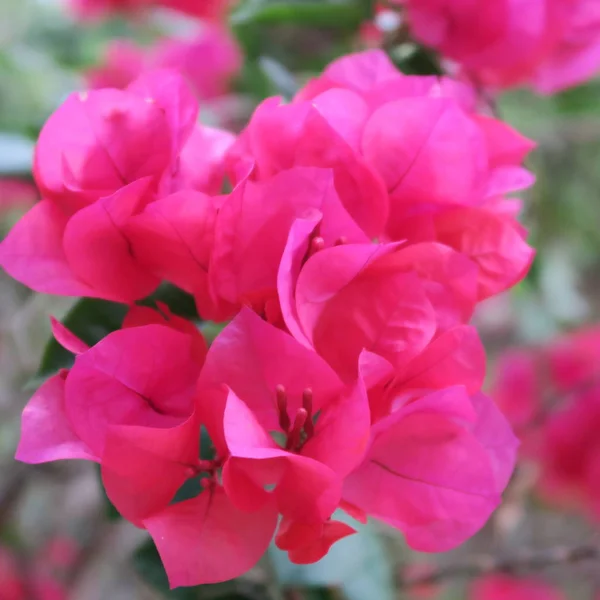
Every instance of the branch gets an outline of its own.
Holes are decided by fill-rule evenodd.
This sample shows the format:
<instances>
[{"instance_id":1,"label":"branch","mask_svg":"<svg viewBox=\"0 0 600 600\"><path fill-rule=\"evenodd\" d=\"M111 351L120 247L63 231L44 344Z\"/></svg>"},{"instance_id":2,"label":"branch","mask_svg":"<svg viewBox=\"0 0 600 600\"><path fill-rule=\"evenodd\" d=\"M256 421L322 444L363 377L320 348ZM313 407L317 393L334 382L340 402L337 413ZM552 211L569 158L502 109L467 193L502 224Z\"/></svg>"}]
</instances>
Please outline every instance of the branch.
<instances>
[{"instance_id":1,"label":"branch","mask_svg":"<svg viewBox=\"0 0 600 600\"><path fill-rule=\"evenodd\" d=\"M459 565L453 565L441 567L427 574L402 579L399 583L401 588L405 588L438 583L449 579L472 578L495 572L514 573L543 569L551 566L576 563L588 560L600 560L600 547L591 543L578 546L572 547L559 546L541 550L531 550L515 556L506 557L482 556L475 558L470 562Z\"/></svg>"}]
</instances>

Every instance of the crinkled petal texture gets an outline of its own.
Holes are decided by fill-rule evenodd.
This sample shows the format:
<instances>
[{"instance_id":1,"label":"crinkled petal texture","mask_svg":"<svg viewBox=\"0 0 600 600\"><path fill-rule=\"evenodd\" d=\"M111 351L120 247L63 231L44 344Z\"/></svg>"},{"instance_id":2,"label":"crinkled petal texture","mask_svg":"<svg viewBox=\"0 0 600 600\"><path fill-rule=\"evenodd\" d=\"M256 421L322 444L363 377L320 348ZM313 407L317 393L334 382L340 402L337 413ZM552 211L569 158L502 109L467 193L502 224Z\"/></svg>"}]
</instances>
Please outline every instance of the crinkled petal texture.
<instances>
[{"instance_id":1,"label":"crinkled petal texture","mask_svg":"<svg viewBox=\"0 0 600 600\"><path fill-rule=\"evenodd\" d=\"M376 168L385 181L391 197L391 209L390 218L393 222L398 207L410 203L454 203L469 204L480 196L488 173L487 156L484 139L478 127L469 116L456 102L445 98L423 98L406 98L384 104L373 113L365 127L362 140L362 150L367 161Z\"/></svg>"},{"instance_id":2,"label":"crinkled petal texture","mask_svg":"<svg viewBox=\"0 0 600 600\"><path fill-rule=\"evenodd\" d=\"M365 349L382 356L398 369L420 353L433 338L438 329L446 329L470 318L475 304L476 271L470 261L449 249L436 244L421 244L398 249L396 244L380 245L354 245L350 244L321 251L307 261L299 275L295 295L297 318L303 331L318 352L347 380L356 376L360 352ZM286 321L293 322L296 316L290 311L283 310Z\"/></svg>"},{"instance_id":3,"label":"crinkled petal texture","mask_svg":"<svg viewBox=\"0 0 600 600\"><path fill-rule=\"evenodd\" d=\"M201 367L194 358L192 337L161 325L148 325L120 330L109 335L88 351L78 356L65 384L65 411L74 431L100 456L104 450L106 437L112 425L131 425L160 428L178 425L192 414L196 381Z\"/></svg>"},{"instance_id":4,"label":"crinkled petal texture","mask_svg":"<svg viewBox=\"0 0 600 600\"><path fill-rule=\"evenodd\" d=\"M144 520L144 524L155 542L168 575L171 588L223 582L242 575L256 564L268 547L275 529L278 517L274 502L270 501L253 513L244 512L236 508L222 488L213 484L204 489L196 498L171 505L162 511Z\"/></svg>"},{"instance_id":5,"label":"crinkled petal texture","mask_svg":"<svg viewBox=\"0 0 600 600\"><path fill-rule=\"evenodd\" d=\"M112 194L124 186L142 177L151 177L156 184L170 163L172 150L172 134L164 111L154 100L126 91L106 89L72 95L50 118L42 129L36 149L34 170L36 181L43 195L59 204L66 211L72 211L100 198Z\"/></svg>"},{"instance_id":6,"label":"crinkled petal texture","mask_svg":"<svg viewBox=\"0 0 600 600\"><path fill-rule=\"evenodd\" d=\"M545 581L530 577L526 578L518 578L510 575L500 574L492 574L481 578L472 583L469 590L468 600L566 600L565 596L557 589Z\"/></svg>"},{"instance_id":7,"label":"crinkled petal texture","mask_svg":"<svg viewBox=\"0 0 600 600\"><path fill-rule=\"evenodd\" d=\"M240 183L220 208L216 224L214 245L210 265L211 290L216 297L234 305L249 304L262 314L268 301L277 301L278 272L291 229L296 219L310 219L315 225L320 222L319 234L326 245L332 245L342 236L349 241L366 241L366 237L347 213L334 186L334 176L331 169L296 167L277 174L265 181L257 182L246 180Z\"/></svg>"},{"instance_id":8,"label":"crinkled petal texture","mask_svg":"<svg viewBox=\"0 0 600 600\"><path fill-rule=\"evenodd\" d=\"M349 99L346 94L343 98L325 98L320 105L310 102L282 105L278 98L267 99L257 108L240 142L257 166L254 176L263 179L296 166L309 166L333 169L336 189L344 207L366 234L373 237L381 234L388 214L388 200L384 185L379 175L368 166L355 147L356 139L366 107L359 97L352 98L352 111L343 107ZM238 146L238 151L242 157L248 157Z\"/></svg>"},{"instance_id":9,"label":"crinkled petal texture","mask_svg":"<svg viewBox=\"0 0 600 600\"><path fill-rule=\"evenodd\" d=\"M244 401L260 424L268 431L280 431L276 400L276 386L283 386L286 390L288 411L292 418L302 406L302 394L309 387L313 394L313 414L338 397L343 388L342 382L328 364L312 350L302 345L287 333L265 322L245 307L238 315L219 335L210 347L199 381L199 386L207 388L224 384L230 387L236 395Z\"/></svg>"},{"instance_id":10,"label":"crinkled petal texture","mask_svg":"<svg viewBox=\"0 0 600 600\"><path fill-rule=\"evenodd\" d=\"M500 495L514 466L517 443L499 411L487 405L485 412L474 404L463 387L455 387L417 399L381 421L374 428L371 446L364 463L344 481L344 499L404 532L410 546L423 551L445 551L461 543L481 528L500 501ZM500 427L502 439L495 439L494 427Z\"/></svg>"}]
</instances>

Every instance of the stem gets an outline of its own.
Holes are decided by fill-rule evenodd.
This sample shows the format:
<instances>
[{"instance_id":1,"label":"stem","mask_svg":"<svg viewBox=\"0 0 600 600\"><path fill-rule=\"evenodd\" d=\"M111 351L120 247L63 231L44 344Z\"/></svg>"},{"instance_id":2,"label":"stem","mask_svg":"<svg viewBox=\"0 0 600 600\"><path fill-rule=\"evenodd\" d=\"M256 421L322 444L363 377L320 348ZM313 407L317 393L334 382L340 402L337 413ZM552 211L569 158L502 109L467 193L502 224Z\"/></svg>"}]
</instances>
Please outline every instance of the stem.
<instances>
[{"instance_id":1,"label":"stem","mask_svg":"<svg viewBox=\"0 0 600 600\"><path fill-rule=\"evenodd\" d=\"M572 564L588 560L600 560L600 547L590 543L574 547L558 546L551 548L539 550L530 550L519 555L507 557L482 556L460 565L453 565L439 568L424 575L406 578L400 581L399 586L404 589L417 586L438 583L449 579L474 578L486 574L497 572L513 573L543 569L555 565Z\"/></svg>"}]
</instances>

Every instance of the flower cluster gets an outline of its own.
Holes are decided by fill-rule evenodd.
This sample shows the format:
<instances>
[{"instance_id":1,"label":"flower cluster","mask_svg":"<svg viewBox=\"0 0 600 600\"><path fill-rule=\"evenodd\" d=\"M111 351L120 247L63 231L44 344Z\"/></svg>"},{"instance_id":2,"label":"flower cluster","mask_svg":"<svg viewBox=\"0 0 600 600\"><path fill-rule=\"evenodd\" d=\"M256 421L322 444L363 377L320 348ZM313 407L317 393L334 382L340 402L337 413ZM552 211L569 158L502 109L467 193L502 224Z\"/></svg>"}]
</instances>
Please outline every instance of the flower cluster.
<instances>
[{"instance_id":1,"label":"flower cluster","mask_svg":"<svg viewBox=\"0 0 600 600\"><path fill-rule=\"evenodd\" d=\"M405 7L411 30L417 40L434 48L444 56L457 62L463 71L477 83L495 88L504 88L528 83L541 92L552 93L580 83L594 76L600 68L600 4L594 0L394 0Z\"/></svg>"},{"instance_id":2,"label":"flower cluster","mask_svg":"<svg viewBox=\"0 0 600 600\"><path fill-rule=\"evenodd\" d=\"M592 327L555 340L542 347L511 350L504 354L498 362L492 395L523 441L523 455L538 464L540 471L538 490L545 499L552 503L580 509L595 520L600 516L600 495L597 482L600 465L600 448L597 441L597 432L600 422L600 328Z\"/></svg>"},{"instance_id":3,"label":"flower cluster","mask_svg":"<svg viewBox=\"0 0 600 600\"><path fill-rule=\"evenodd\" d=\"M318 561L336 541L355 531L333 515L339 508L361 522L371 515L402 531L411 547L426 551L447 551L477 532L497 506L514 466L517 442L501 412L481 391L486 359L476 331L467 324L479 301L511 287L525 275L533 254L515 217L517 202L504 196L532 184L532 176L520 166L533 144L499 120L478 114L471 90L450 80L400 75L382 52L372 51L338 59L287 104L274 97L262 102L239 138L195 124L197 106L177 76L165 71L147 74L124 90L104 89L70 97L47 122L36 149L35 176L44 198L17 224L0 247L0 262L14 278L41 292L98 297L131 305L122 327L90 348L56 320L52 328L57 341L76 356L72 368L56 374L40 388L24 410L18 459L31 463L77 458L99 462L106 493L123 516L152 535L173 586L217 582L236 577L253 566L272 540L297 564ZM202 319L228 323L209 347L196 327L161 304L154 309L137 304L165 280L193 296ZM233 185L230 193L220 194L225 172ZM196 494L180 494L195 483Z\"/></svg>"}]
</instances>

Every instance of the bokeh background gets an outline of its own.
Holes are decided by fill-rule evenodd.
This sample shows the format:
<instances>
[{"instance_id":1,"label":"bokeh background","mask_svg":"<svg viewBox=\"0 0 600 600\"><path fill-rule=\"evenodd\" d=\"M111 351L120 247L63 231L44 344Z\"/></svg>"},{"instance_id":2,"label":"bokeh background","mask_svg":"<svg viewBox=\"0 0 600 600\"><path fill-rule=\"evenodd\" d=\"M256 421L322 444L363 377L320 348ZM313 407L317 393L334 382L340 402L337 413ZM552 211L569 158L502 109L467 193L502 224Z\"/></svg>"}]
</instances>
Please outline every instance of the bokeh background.
<instances>
[{"instance_id":1,"label":"bokeh background","mask_svg":"<svg viewBox=\"0 0 600 600\"><path fill-rule=\"evenodd\" d=\"M277 551L270 552L249 576L232 584L169 593L157 558L144 532L117 518L104 497L93 464L65 463L33 467L12 460L18 439L20 414L36 382L36 376L50 332L48 314L64 319L76 304L72 299L36 295L0 273L0 600L136 600L160 598L252 600L305 599L390 600L397 598L464 599L475 573L492 569L503 558L523 557L523 570L554 584L573 600L600 598L600 563L593 548L600 545L600 527L575 513L548 507L532 493L536 477L535 465L521 463L501 508L481 533L458 550L442 555L421 555L406 549L400 536L374 522L361 533L338 544L323 562L307 567L291 566ZM524 220L538 254L530 275L512 292L484 304L475 317L489 352L489 371L493 375L496 358L510 346L543 343L561 333L600 320L600 81L551 97L541 97L521 90L498 97L493 110L539 144L528 165L537 174L537 184L525 196ZM202 39L204 25L163 10L139 19L111 19L81 23L61 0L0 0L0 227L2 236L38 198L31 176L34 142L45 120L71 91L84 89L103 75L114 39L127 40L150 52L160 38ZM197 65L217 60L201 43L186 59L191 77L201 80L202 119L207 123L239 130L256 104L269 94L292 95L299 84L340 54L371 45L384 45L406 72L437 72L436 59L408 39L400 22L381 23L378 31L365 22L372 3L353 0L312 3L247 0L231 17L232 30L242 53L232 50L220 75L198 72ZM100 337L112 318L98 302L77 309L94 315ZM410 585L410 581L434 571L447 566L438 586ZM528 564L528 552L536 556L549 549L559 553L545 561L559 565ZM121 77L139 67L125 51L114 60L127 62ZM222 78L217 88L207 92L204 83L217 75ZM592 548L585 556L570 556L568 549Z\"/></svg>"}]
</instances>

